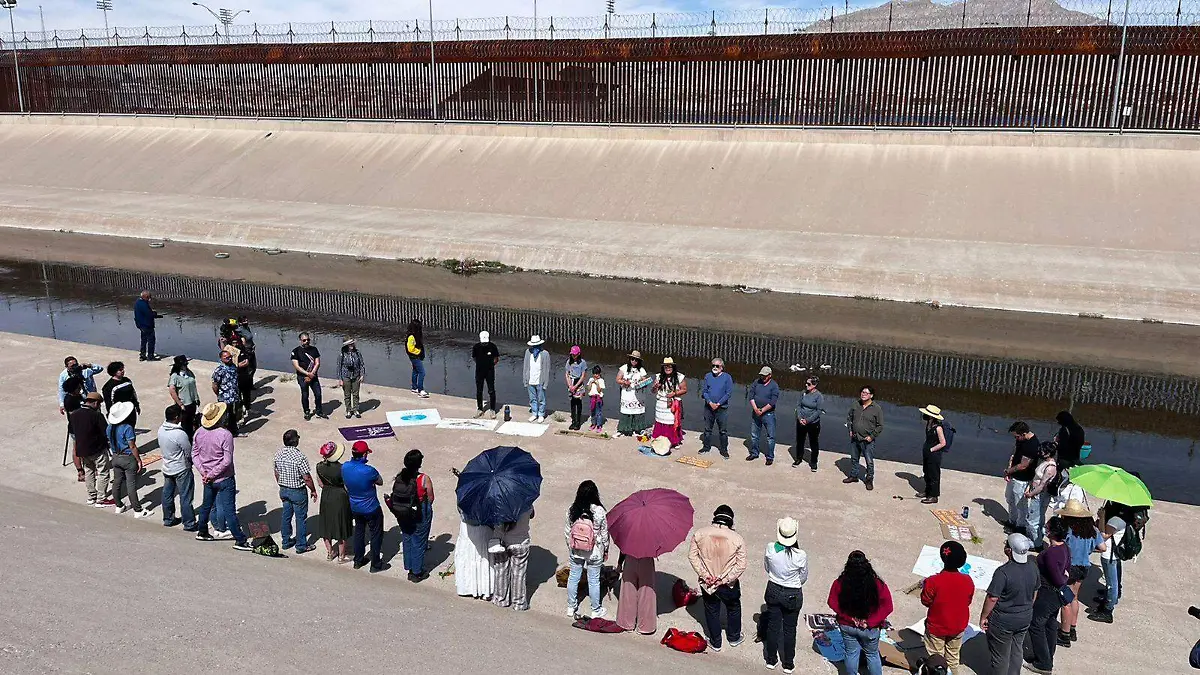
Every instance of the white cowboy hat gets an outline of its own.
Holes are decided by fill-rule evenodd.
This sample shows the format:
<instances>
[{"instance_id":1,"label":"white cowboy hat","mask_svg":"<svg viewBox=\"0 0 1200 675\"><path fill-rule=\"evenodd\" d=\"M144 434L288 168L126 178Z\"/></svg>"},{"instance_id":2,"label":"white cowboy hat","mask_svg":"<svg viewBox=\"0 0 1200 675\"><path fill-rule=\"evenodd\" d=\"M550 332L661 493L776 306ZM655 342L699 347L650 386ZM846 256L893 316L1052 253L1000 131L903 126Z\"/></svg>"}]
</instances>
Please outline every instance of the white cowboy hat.
<instances>
[{"instance_id":1,"label":"white cowboy hat","mask_svg":"<svg viewBox=\"0 0 1200 675\"><path fill-rule=\"evenodd\" d=\"M650 445L651 445L653 451L656 455L663 456L669 455L671 451L671 444L669 439L663 436L654 438Z\"/></svg>"},{"instance_id":2,"label":"white cowboy hat","mask_svg":"<svg viewBox=\"0 0 1200 675\"><path fill-rule=\"evenodd\" d=\"M790 516L777 520L777 541L784 546L790 547L796 544L798 537L798 522Z\"/></svg>"},{"instance_id":3,"label":"white cowboy hat","mask_svg":"<svg viewBox=\"0 0 1200 675\"><path fill-rule=\"evenodd\" d=\"M116 425L125 421L134 411L134 404L131 402L118 402L111 405L108 410L107 421L110 425Z\"/></svg>"},{"instance_id":4,"label":"white cowboy hat","mask_svg":"<svg viewBox=\"0 0 1200 675\"><path fill-rule=\"evenodd\" d=\"M929 405L919 409L919 412L940 421L944 420L941 409L937 406L933 405Z\"/></svg>"},{"instance_id":5,"label":"white cowboy hat","mask_svg":"<svg viewBox=\"0 0 1200 675\"><path fill-rule=\"evenodd\" d=\"M540 337L540 335L534 334L531 338L527 343L528 346L538 346L544 344L545 340Z\"/></svg>"}]
</instances>

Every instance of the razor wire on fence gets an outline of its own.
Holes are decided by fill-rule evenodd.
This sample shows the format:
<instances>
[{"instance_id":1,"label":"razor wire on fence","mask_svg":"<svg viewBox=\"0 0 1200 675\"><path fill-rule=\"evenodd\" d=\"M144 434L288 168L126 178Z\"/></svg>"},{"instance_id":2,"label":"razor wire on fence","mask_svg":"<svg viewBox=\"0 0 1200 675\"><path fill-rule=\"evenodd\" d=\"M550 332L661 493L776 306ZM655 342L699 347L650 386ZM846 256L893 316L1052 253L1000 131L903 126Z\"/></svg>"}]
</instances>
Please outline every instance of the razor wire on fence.
<instances>
[{"instance_id":1,"label":"razor wire on fence","mask_svg":"<svg viewBox=\"0 0 1200 675\"><path fill-rule=\"evenodd\" d=\"M964 0L948 3L887 2L882 4L850 4L848 0L811 8L768 8L764 9L558 17L504 17L453 19L426 19L305 23L148 26L20 32L0 36L0 48L36 49L117 46L325 43L350 42L406 42L482 40L547 40L772 35L801 33L917 31L962 28L1101 25L1184 26L1200 24L1200 0Z\"/></svg>"}]
</instances>

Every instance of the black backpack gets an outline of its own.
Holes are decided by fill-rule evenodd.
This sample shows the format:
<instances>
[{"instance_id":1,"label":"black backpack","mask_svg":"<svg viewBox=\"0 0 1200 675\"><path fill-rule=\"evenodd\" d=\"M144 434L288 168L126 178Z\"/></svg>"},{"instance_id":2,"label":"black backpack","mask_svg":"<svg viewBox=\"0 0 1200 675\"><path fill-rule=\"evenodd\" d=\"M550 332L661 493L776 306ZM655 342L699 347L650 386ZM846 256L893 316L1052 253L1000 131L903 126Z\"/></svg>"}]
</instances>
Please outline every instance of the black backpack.
<instances>
[{"instance_id":1,"label":"black backpack","mask_svg":"<svg viewBox=\"0 0 1200 675\"><path fill-rule=\"evenodd\" d=\"M1066 469L1056 463L1056 474L1046 483L1045 490L1046 494L1053 496L1058 496L1061 487L1066 480Z\"/></svg>"},{"instance_id":2,"label":"black backpack","mask_svg":"<svg viewBox=\"0 0 1200 675\"><path fill-rule=\"evenodd\" d=\"M1131 524L1127 524L1124 535L1116 547L1114 553L1119 560L1124 561L1129 561L1139 555L1142 549L1142 539L1139 530Z\"/></svg>"},{"instance_id":3,"label":"black backpack","mask_svg":"<svg viewBox=\"0 0 1200 675\"><path fill-rule=\"evenodd\" d=\"M404 482L398 473L394 480L392 491L387 500L387 505L395 517L402 530L408 531L416 527L421 519L421 511L417 485L420 479L420 474L410 483Z\"/></svg>"},{"instance_id":4,"label":"black backpack","mask_svg":"<svg viewBox=\"0 0 1200 675\"><path fill-rule=\"evenodd\" d=\"M948 420L942 420L941 425L945 442L945 446L942 450L942 452L949 451L953 445L956 432L956 429L950 424Z\"/></svg>"}]
</instances>

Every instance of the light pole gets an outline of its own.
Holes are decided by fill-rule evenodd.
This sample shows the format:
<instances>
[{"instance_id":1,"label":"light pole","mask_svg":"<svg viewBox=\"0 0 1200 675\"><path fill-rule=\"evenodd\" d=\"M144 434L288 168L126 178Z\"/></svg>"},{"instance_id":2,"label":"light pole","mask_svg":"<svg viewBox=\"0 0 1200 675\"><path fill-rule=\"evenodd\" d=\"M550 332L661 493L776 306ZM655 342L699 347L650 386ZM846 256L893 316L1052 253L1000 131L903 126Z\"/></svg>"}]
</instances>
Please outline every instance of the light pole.
<instances>
[{"instance_id":1,"label":"light pole","mask_svg":"<svg viewBox=\"0 0 1200 675\"><path fill-rule=\"evenodd\" d=\"M224 8L221 8L215 12L206 5L199 2L191 2L193 6L201 7L210 13L219 23L223 25L228 44L229 40L229 27L240 14L245 13L250 13L250 9L244 9L236 11Z\"/></svg>"},{"instance_id":2,"label":"light pole","mask_svg":"<svg viewBox=\"0 0 1200 675\"><path fill-rule=\"evenodd\" d=\"M428 4L429 10L430 28L429 32L430 54L431 104L434 121L438 116L438 110L435 67L436 67L435 56L433 19L433 0L429 0Z\"/></svg>"},{"instance_id":3,"label":"light pole","mask_svg":"<svg viewBox=\"0 0 1200 675\"><path fill-rule=\"evenodd\" d=\"M96 9L97 9L103 12L106 35L106 40L108 36L109 24L106 14L114 8L112 0L96 0Z\"/></svg>"},{"instance_id":4,"label":"light pole","mask_svg":"<svg viewBox=\"0 0 1200 675\"><path fill-rule=\"evenodd\" d=\"M14 76L16 81L19 107L21 113L25 112L19 65L17 54L15 32L15 25L13 17L13 13L17 4L17 0L0 0L0 6L8 10L10 17L10 26L12 41L12 50L14 69Z\"/></svg>"}]
</instances>

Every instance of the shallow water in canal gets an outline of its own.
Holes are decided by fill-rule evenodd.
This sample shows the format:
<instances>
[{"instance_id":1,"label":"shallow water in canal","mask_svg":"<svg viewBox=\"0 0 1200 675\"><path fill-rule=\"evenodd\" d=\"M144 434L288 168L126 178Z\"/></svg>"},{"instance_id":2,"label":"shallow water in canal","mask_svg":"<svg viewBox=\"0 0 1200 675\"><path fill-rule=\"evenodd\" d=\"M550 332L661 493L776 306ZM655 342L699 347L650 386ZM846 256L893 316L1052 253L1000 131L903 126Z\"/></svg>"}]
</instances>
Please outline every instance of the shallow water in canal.
<instances>
[{"instance_id":1,"label":"shallow water in canal","mask_svg":"<svg viewBox=\"0 0 1200 675\"><path fill-rule=\"evenodd\" d=\"M139 346L131 305L143 286L156 294L156 309L168 316L158 322L157 338L159 354L185 354L203 360L216 361L218 322L225 317L247 314L254 328L260 367L287 371L298 331L308 330L327 361L322 373L329 379L343 337L355 337L368 365L367 382L408 389L411 369L402 344L407 319L417 315L425 324L427 391L473 399L475 392L470 350L480 330L489 330L503 355L497 370L497 398L523 420L529 402L521 383L522 353L529 333L543 334L555 362L547 409L569 415L561 368L570 345L579 343L589 364L600 364L614 394L616 370L628 349L643 351L649 369L656 371L663 356L674 356L690 383L685 403L685 427L694 438L702 424L700 381L712 356L723 356L737 384L729 418L731 436L748 437L750 416L745 391L762 365L772 366L783 391L779 405L777 442L790 447L795 441L794 410L807 372L820 373L826 413L822 426L823 467L846 462L845 414L861 384L872 384L884 409L885 429L877 448L877 457L918 464L924 435L917 406L939 404L958 432L945 468L998 475L1011 453L1012 440L1005 430L1014 419L1026 419L1043 440L1053 437L1055 412L1071 407L1094 449L1090 461L1109 463L1140 472L1157 499L1200 504L1200 469L1194 459L1200 384L1190 379L1082 368L1071 364L1033 364L860 345L791 342L765 336L705 333L701 330L414 300L56 265L0 261L0 331L131 349ZM278 406L293 404L285 389L277 389ZM615 430L615 395L606 412ZM46 373L45 386L52 391L58 374ZM782 471L807 471L788 468L790 457L779 456ZM733 461L741 461L745 450L732 446ZM787 371L792 364L808 369L802 374ZM326 388L327 399L338 398L338 391ZM164 384L170 361L162 362Z\"/></svg>"}]
</instances>

